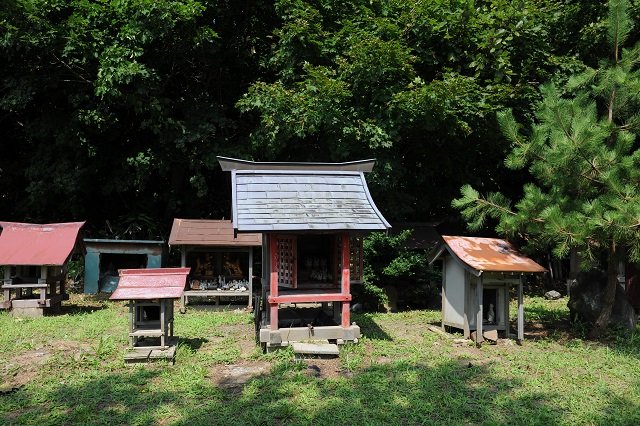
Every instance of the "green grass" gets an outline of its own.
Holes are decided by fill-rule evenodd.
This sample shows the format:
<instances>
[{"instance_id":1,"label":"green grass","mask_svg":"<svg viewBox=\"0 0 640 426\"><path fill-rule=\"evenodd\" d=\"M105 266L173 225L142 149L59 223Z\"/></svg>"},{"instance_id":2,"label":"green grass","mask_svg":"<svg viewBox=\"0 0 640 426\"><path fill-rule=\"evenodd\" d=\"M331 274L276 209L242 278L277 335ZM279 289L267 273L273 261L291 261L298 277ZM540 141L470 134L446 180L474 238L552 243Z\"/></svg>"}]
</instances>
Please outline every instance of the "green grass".
<instances>
[{"instance_id":1,"label":"green grass","mask_svg":"<svg viewBox=\"0 0 640 426\"><path fill-rule=\"evenodd\" d=\"M364 332L359 344L342 347L340 360L332 361L339 372L315 377L307 372L307 363L295 361L290 349L263 355L254 344L251 314L234 312L191 312L176 317L175 330L182 340L178 348L176 364L123 365L123 354L126 349L127 313L124 305L75 295L62 315L30 320L18 320L0 313L0 410L0 424L187 424L304 424L308 425L397 424L531 424L550 425L603 424L640 425L640 328L632 333L611 333L600 342L586 341L582 326L569 326L566 300L551 302L536 297L525 300L528 338L523 346L511 345L457 345L450 339L428 330L427 326L440 320L439 312L415 311L392 314L361 314L353 316ZM240 387L221 387L218 377L231 364L250 366L259 364L268 366L264 374L257 375ZM322 368L329 364L314 362Z\"/></svg>"}]
</instances>

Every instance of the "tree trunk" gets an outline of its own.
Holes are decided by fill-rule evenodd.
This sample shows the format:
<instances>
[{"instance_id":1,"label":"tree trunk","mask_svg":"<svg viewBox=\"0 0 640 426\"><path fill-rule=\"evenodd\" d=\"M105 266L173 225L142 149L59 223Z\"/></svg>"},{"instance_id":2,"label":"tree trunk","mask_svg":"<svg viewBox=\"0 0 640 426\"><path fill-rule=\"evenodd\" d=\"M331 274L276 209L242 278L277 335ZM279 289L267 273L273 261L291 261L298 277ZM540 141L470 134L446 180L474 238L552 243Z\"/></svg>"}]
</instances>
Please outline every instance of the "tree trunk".
<instances>
[{"instance_id":1,"label":"tree trunk","mask_svg":"<svg viewBox=\"0 0 640 426\"><path fill-rule=\"evenodd\" d=\"M599 338L609 324L611 314L613 310L618 282L618 250L615 242L611 242L609 246L607 276L607 285L602 303L602 308L593 328L590 332L588 337L592 339Z\"/></svg>"}]
</instances>

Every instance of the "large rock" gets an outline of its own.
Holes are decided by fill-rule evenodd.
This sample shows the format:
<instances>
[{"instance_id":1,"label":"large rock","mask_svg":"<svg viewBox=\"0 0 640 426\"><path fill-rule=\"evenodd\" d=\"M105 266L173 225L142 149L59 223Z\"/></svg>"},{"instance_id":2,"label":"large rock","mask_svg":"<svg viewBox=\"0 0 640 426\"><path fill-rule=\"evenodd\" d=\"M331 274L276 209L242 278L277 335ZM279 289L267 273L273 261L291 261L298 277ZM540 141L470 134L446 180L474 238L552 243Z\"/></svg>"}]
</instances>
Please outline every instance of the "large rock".
<instances>
[{"instance_id":1,"label":"large rock","mask_svg":"<svg viewBox=\"0 0 640 426\"><path fill-rule=\"evenodd\" d=\"M598 270L580 273L577 278L570 287L570 298L568 304L572 319L579 319L592 323L596 321L602 308L602 302L606 287L607 278L606 273ZM636 324L637 318L633 308L628 299L623 288L618 285L616 291L614 306L610 319L611 323L630 329L634 328Z\"/></svg>"},{"instance_id":2,"label":"large rock","mask_svg":"<svg viewBox=\"0 0 640 426\"><path fill-rule=\"evenodd\" d=\"M546 292L544 295L545 298L551 300L557 300L561 298L562 296L560 293L554 290L553 290Z\"/></svg>"}]
</instances>

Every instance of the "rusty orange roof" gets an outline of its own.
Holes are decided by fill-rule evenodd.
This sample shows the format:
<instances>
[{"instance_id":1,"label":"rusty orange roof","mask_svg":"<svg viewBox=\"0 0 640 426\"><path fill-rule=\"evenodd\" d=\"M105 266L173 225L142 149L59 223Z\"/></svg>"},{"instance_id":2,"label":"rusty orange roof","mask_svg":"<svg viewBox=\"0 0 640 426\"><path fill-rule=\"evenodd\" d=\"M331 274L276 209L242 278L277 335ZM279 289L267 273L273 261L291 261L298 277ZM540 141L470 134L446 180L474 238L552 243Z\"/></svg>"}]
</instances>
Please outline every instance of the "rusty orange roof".
<instances>
[{"instance_id":1,"label":"rusty orange roof","mask_svg":"<svg viewBox=\"0 0 640 426\"><path fill-rule=\"evenodd\" d=\"M238 233L234 239L234 230L231 220L178 219L174 219L169 239L169 245L195 245L218 246L261 246L262 242L262 235L259 233Z\"/></svg>"},{"instance_id":2,"label":"rusty orange roof","mask_svg":"<svg viewBox=\"0 0 640 426\"><path fill-rule=\"evenodd\" d=\"M146 269L123 269L119 270L119 274L120 278L116 289L110 297L113 300L147 300L152 299L179 298L183 294L186 284L187 276L190 272L190 268L150 268Z\"/></svg>"},{"instance_id":3,"label":"rusty orange roof","mask_svg":"<svg viewBox=\"0 0 640 426\"><path fill-rule=\"evenodd\" d=\"M444 246L439 250L438 257L446 249L450 254L458 259L474 271L477 276L484 272L505 272L536 273L545 272L546 269L531 259L518 252L510 243L502 239L452 236L443 236Z\"/></svg>"},{"instance_id":4,"label":"rusty orange roof","mask_svg":"<svg viewBox=\"0 0 640 426\"><path fill-rule=\"evenodd\" d=\"M60 223L48 224L37 224L6 222L0 222L0 265L64 265L78 244L82 247L82 243L79 237L80 230L85 222Z\"/></svg>"}]
</instances>

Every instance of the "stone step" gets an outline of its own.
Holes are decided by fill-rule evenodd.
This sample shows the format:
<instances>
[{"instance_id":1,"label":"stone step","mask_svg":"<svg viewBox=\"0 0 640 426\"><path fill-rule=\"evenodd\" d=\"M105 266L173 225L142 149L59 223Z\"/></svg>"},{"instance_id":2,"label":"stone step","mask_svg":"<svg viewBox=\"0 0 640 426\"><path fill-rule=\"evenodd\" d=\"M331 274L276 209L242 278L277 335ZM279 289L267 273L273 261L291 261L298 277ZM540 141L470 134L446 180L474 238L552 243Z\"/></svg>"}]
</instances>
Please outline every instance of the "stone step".
<instances>
[{"instance_id":1,"label":"stone step","mask_svg":"<svg viewBox=\"0 0 640 426\"><path fill-rule=\"evenodd\" d=\"M339 350L337 344L321 343L309 343L294 342L292 345L295 354L303 356L330 357L334 357L339 356Z\"/></svg>"}]
</instances>

